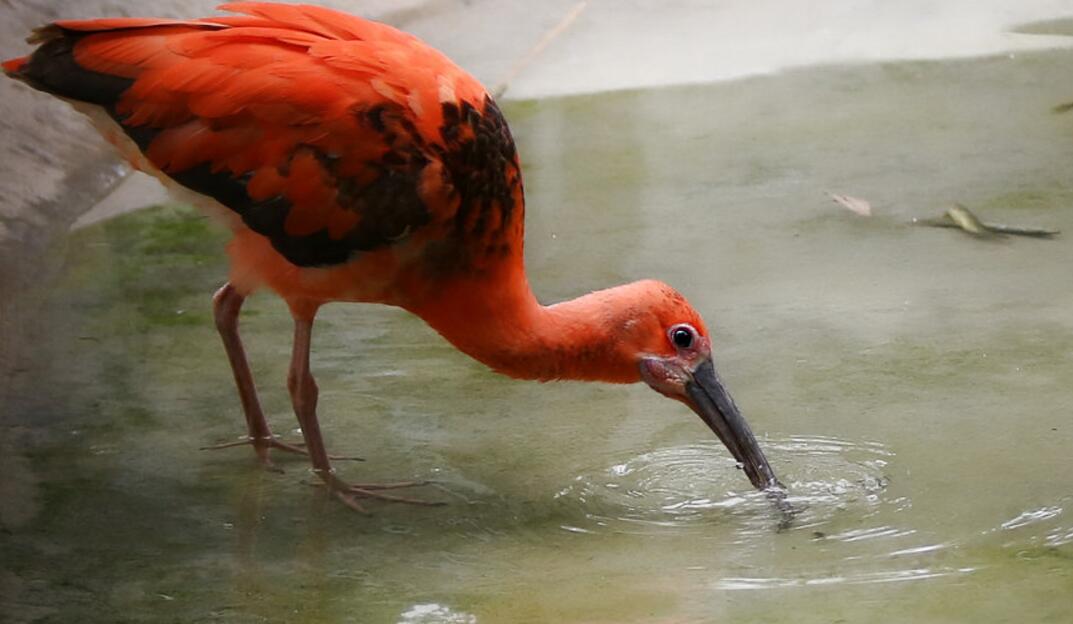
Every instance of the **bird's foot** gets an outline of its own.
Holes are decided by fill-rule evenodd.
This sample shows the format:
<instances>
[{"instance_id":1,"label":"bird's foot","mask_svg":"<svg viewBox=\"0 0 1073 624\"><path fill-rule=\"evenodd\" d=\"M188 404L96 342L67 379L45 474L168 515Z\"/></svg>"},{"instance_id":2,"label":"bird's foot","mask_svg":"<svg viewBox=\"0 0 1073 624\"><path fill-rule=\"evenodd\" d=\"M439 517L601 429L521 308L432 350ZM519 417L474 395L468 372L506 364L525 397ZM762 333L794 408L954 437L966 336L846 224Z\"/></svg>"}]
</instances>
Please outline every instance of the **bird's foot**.
<instances>
[{"instance_id":1,"label":"bird's foot","mask_svg":"<svg viewBox=\"0 0 1073 624\"><path fill-rule=\"evenodd\" d=\"M333 471L313 470L321 479L322 483L316 484L328 487L332 494L352 510L365 514L370 513L359 501L363 499L372 499L395 503L401 503L425 506L441 506L447 503L440 501L428 501L409 497L405 497L384 493L384 490L392 490L429 485L432 482L420 480L385 483L348 483L338 478Z\"/></svg>"},{"instance_id":2,"label":"bird's foot","mask_svg":"<svg viewBox=\"0 0 1073 624\"><path fill-rule=\"evenodd\" d=\"M248 445L253 446L260 462L267 468L274 471L281 471L271 460L268 452L273 449L288 453L307 456L309 455L304 442L287 443L280 440L273 435L258 437L246 435L235 441L223 443L202 447L198 450L217 450ZM338 456L330 455L328 459L335 460L364 461L362 457L350 456Z\"/></svg>"}]
</instances>

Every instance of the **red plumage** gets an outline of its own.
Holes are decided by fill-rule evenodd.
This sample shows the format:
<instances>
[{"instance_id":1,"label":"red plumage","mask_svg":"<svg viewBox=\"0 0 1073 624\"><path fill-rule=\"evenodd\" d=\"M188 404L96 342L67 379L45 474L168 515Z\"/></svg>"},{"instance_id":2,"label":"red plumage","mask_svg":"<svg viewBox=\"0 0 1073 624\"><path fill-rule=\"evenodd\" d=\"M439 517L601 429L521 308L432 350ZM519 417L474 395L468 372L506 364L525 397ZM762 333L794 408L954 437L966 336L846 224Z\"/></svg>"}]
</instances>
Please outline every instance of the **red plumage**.
<instances>
[{"instance_id":1,"label":"red plumage","mask_svg":"<svg viewBox=\"0 0 1073 624\"><path fill-rule=\"evenodd\" d=\"M259 286L268 286L289 303L297 329L288 386L315 470L344 502L358 509L357 496L383 496L376 486L348 486L333 475L320 435L315 409L317 389L309 369L309 344L314 316L321 305L333 301L380 302L399 306L418 314L462 351L510 376L543 379L565 378L646 383L690 405L723 437L759 488L777 483L743 420L731 429L713 424L722 410L741 420L728 396L703 399L689 385L695 374L705 376L707 392L723 392L710 362L710 344L704 323L683 297L665 284L646 280L542 307L530 289L523 266L524 203L520 166L507 123L481 84L435 49L389 26L319 7L238 1L220 8L242 14L191 21L131 18L61 21L37 31L30 41L41 45L31 56L2 63L4 72L39 89L68 99L85 112L132 163L178 188L233 229L231 280L214 298L217 325L233 368L252 444L265 462L269 448L299 451L274 439L260 407L236 327L243 298Z\"/></svg>"}]
</instances>

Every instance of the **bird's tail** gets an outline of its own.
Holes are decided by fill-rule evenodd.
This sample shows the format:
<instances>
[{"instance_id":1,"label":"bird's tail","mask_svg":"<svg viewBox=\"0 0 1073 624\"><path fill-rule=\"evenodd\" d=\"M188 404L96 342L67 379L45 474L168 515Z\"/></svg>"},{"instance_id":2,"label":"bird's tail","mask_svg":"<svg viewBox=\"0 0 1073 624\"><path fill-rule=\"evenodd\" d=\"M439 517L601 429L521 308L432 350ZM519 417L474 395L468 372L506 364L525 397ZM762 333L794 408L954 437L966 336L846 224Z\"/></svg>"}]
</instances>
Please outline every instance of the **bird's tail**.
<instances>
[{"instance_id":1,"label":"bird's tail","mask_svg":"<svg viewBox=\"0 0 1073 624\"><path fill-rule=\"evenodd\" d=\"M18 78L21 70L29 62L29 57L21 57L4 61L0 64L5 74L14 78Z\"/></svg>"},{"instance_id":2,"label":"bird's tail","mask_svg":"<svg viewBox=\"0 0 1073 624\"><path fill-rule=\"evenodd\" d=\"M76 58L75 50L84 39L90 39L107 44L108 40L99 37L108 37L113 33L136 31L148 31L168 27L210 29L218 29L223 27L209 22L175 20L155 18L107 18L84 20L63 20L35 29L27 39L28 43L38 45L31 55L5 61L0 65L6 75L26 83L39 90L70 99L108 106L112 104L133 83L129 77L93 70L83 65L85 58ZM89 60L95 60L92 48L79 50L89 56Z\"/></svg>"},{"instance_id":3,"label":"bird's tail","mask_svg":"<svg viewBox=\"0 0 1073 624\"><path fill-rule=\"evenodd\" d=\"M109 105L114 103L131 82L88 70L75 61L74 48L80 37L58 28L46 27L55 32L55 36L44 38L31 37L29 41L41 44L31 55L6 61L2 64L5 74L38 90L69 99L96 104ZM47 29L40 29L37 34Z\"/></svg>"},{"instance_id":4,"label":"bird's tail","mask_svg":"<svg viewBox=\"0 0 1073 624\"><path fill-rule=\"evenodd\" d=\"M32 55L7 60L0 63L4 73L10 77L27 82L31 81L27 74L28 66L32 60ZM36 45L45 44L63 37L63 30L59 25L54 23L34 29L30 36L26 38L27 43Z\"/></svg>"}]
</instances>

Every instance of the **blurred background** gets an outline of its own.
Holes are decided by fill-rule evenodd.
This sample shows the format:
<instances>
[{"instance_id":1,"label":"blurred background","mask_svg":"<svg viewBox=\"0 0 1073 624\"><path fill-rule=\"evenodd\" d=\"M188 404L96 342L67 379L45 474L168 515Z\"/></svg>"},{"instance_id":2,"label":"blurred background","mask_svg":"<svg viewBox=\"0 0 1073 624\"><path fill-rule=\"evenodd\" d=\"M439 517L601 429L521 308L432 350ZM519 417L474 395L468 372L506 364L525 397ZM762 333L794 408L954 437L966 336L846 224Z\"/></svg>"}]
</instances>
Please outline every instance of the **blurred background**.
<instances>
[{"instance_id":1,"label":"blurred background","mask_svg":"<svg viewBox=\"0 0 1073 624\"><path fill-rule=\"evenodd\" d=\"M715 327L717 362L804 514L790 530L779 532L763 499L751 494L723 450L692 418L639 388L522 384L496 378L401 311L359 306L332 307L313 349L329 446L370 460L351 469L365 476L436 478L451 505L443 509L382 508L371 518L356 518L305 486L303 462L288 463L285 476L260 474L243 449L204 454L196 448L240 433L241 416L210 318L209 297L225 276L224 234L124 165L69 106L9 80L0 81L0 550L0 621L444 622L983 621L1073 621L1073 384L1073 244L1073 115L1052 111L1073 98L1073 4L1068 0L822 0L805 4L773 0L546 0L323 1L418 34L497 91L522 153L528 196L527 261L537 293L548 302L632 279L657 276L682 289ZM30 29L54 19L116 15L210 16L215 1L0 1L0 57L21 55ZM243 327L266 406L279 431L294 431L282 380L289 346L288 316L279 301L259 296L248 307ZM958 203L986 222L1062 233L1038 238L923 227Z\"/></svg>"}]
</instances>

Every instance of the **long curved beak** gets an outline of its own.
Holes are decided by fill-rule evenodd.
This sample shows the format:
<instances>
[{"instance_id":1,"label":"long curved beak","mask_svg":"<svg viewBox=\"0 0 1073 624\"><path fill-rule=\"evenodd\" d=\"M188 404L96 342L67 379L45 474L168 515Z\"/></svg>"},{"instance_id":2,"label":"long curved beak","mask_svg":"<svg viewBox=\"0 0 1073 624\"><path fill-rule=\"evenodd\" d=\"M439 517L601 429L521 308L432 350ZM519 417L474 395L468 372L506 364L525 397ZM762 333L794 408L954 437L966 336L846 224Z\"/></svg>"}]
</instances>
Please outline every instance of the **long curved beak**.
<instances>
[{"instance_id":1,"label":"long curved beak","mask_svg":"<svg viewBox=\"0 0 1073 624\"><path fill-rule=\"evenodd\" d=\"M778 480L748 425L716 372L711 359L704 359L693 371L692 379L684 384L688 399L687 403L716 434L741 465L752 483L757 489L764 490L772 488L785 489Z\"/></svg>"}]
</instances>

